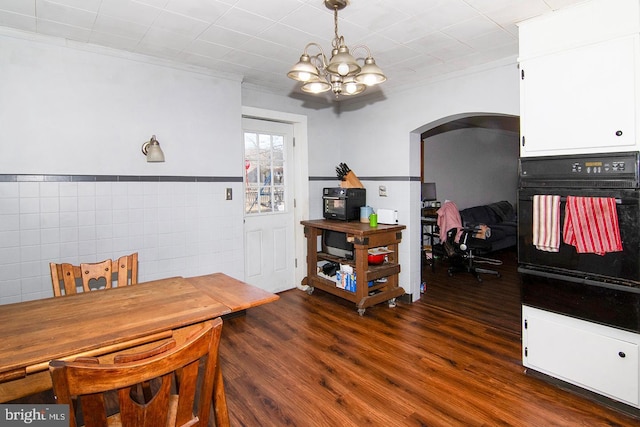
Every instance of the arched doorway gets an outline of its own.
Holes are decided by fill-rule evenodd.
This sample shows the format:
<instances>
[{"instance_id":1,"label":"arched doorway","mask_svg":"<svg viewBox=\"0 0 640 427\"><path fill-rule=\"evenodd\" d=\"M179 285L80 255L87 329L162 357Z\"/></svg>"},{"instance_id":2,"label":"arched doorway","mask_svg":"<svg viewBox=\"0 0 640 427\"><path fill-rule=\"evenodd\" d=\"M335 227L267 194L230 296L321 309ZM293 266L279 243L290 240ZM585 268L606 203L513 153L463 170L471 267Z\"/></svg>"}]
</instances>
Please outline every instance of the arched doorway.
<instances>
[{"instance_id":1,"label":"arched doorway","mask_svg":"<svg viewBox=\"0 0 640 427\"><path fill-rule=\"evenodd\" d=\"M455 200L461 208L502 200L508 200L515 203L517 186L517 166L519 154L519 117L511 115L480 113L466 113L443 118L421 128L421 163L420 170L421 182L436 182L437 198Z\"/></svg>"},{"instance_id":2,"label":"arched doorway","mask_svg":"<svg viewBox=\"0 0 640 427\"><path fill-rule=\"evenodd\" d=\"M437 200L466 198L450 188L460 188L471 193L479 193L472 190L478 179L479 172L473 172L468 160L474 151L451 142L458 136L469 145L474 133L485 143L494 142L496 146L485 150L495 155L505 144L509 144L507 157L510 159L513 178L510 190L504 190L514 196L506 198L515 201L517 185L517 163L519 155L519 116L499 113L469 112L443 117L421 126L410 133L410 137L415 156L420 158L419 167L415 162L413 172L420 175L420 183L425 182L425 147L439 138L445 141L449 138L449 143L454 149L447 153L434 153L433 158L448 174L434 177L431 173L426 175L437 184ZM490 177L494 176L501 179L506 174L498 168L494 168L487 162L476 162L473 166L481 167L481 173ZM422 282L422 246L414 254L419 267L414 271L419 272L420 282ZM412 200L421 200L420 189L421 185L415 185L412 191ZM413 299L419 299L419 290L412 288ZM415 226L422 229L419 214ZM468 206L472 206L474 202L469 202ZM463 200L462 207L467 204Z\"/></svg>"}]
</instances>

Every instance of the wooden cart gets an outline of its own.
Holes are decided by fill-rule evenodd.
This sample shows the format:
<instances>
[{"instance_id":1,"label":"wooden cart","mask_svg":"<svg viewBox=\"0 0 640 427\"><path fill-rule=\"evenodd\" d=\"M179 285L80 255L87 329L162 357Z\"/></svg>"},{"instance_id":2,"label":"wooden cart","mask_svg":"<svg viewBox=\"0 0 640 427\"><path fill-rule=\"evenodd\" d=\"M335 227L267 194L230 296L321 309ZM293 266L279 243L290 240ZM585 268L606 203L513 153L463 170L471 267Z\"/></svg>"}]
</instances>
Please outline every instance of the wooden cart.
<instances>
[{"instance_id":1,"label":"wooden cart","mask_svg":"<svg viewBox=\"0 0 640 427\"><path fill-rule=\"evenodd\" d=\"M307 241L307 275L301 283L309 287L307 292L311 294L316 288L356 303L359 315L363 315L366 308L384 301L388 301L390 307L394 307L396 298L404 294L404 289L398 286L398 277L400 266L398 259L398 246L402 237L401 231L407 227L403 225L385 225L381 224L374 228L370 227L368 223L327 220L315 220L301 221ZM336 282L319 276L317 272L317 263L322 260L332 261L352 265L356 275L356 288L353 292L337 287ZM329 230L346 233L347 240L354 244L354 260L348 260L331 255L318 250L318 238L321 238L324 230ZM380 265L368 265L368 254L369 248L385 247L390 250L387 261ZM368 287L369 281L373 281L373 285Z\"/></svg>"}]
</instances>

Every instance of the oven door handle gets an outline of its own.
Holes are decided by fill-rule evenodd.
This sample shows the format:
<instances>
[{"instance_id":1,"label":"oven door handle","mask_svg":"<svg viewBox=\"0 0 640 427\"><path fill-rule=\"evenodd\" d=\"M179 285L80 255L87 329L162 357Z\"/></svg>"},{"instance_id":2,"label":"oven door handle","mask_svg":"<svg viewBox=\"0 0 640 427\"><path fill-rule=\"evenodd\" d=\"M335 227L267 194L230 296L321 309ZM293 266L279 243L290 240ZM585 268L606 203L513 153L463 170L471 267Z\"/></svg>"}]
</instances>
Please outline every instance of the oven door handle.
<instances>
[{"instance_id":1,"label":"oven door handle","mask_svg":"<svg viewBox=\"0 0 640 427\"><path fill-rule=\"evenodd\" d=\"M551 272L531 269L519 266L517 272L523 274L527 274L541 277L588 285L602 287L621 291L625 292L640 293L640 288L633 286L627 286L614 283L599 281L586 278L577 277Z\"/></svg>"},{"instance_id":2,"label":"oven door handle","mask_svg":"<svg viewBox=\"0 0 640 427\"><path fill-rule=\"evenodd\" d=\"M340 200L345 198L342 197L326 196L324 196L322 197L326 200Z\"/></svg>"},{"instance_id":3,"label":"oven door handle","mask_svg":"<svg viewBox=\"0 0 640 427\"><path fill-rule=\"evenodd\" d=\"M626 203L621 199L619 198L615 198L615 203L619 205L622 204L622 205L631 204L636 204L637 202L637 200L631 200L630 202L626 202ZM565 203L566 202L566 198L565 196L561 196L560 201L561 203ZM530 201L533 200L533 196L531 196L524 199L520 199L522 200L526 200Z\"/></svg>"}]
</instances>

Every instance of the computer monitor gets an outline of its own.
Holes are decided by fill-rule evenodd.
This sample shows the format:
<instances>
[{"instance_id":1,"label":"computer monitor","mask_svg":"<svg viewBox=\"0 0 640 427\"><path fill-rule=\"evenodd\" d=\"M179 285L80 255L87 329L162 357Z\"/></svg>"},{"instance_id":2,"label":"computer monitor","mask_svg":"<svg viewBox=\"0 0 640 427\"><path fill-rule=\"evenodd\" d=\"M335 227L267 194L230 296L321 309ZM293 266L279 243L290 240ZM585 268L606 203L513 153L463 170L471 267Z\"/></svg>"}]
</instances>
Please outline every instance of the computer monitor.
<instances>
[{"instance_id":1,"label":"computer monitor","mask_svg":"<svg viewBox=\"0 0 640 427\"><path fill-rule=\"evenodd\" d=\"M430 201L437 200L436 189L436 184L434 183L422 183L421 198L422 201L428 200Z\"/></svg>"}]
</instances>

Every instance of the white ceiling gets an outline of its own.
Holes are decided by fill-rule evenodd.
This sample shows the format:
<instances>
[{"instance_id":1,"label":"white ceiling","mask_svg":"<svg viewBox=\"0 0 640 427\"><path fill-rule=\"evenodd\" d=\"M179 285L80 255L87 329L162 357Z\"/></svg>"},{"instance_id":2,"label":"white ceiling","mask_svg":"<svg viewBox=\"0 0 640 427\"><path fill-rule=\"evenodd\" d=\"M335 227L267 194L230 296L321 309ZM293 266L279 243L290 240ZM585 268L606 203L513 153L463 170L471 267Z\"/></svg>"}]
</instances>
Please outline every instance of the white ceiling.
<instances>
[{"instance_id":1,"label":"white ceiling","mask_svg":"<svg viewBox=\"0 0 640 427\"><path fill-rule=\"evenodd\" d=\"M244 82L284 94L295 92L298 84L286 77L286 72L299 58L306 44L311 41L318 42L329 55L334 31L333 13L325 7L323 0L0 0L0 26L143 54L242 76ZM349 6L339 12L339 31L348 46L366 44L389 79L379 87L384 93L446 74L486 64L517 55L517 22L575 3L583 0L350 0Z\"/></svg>"}]
</instances>

